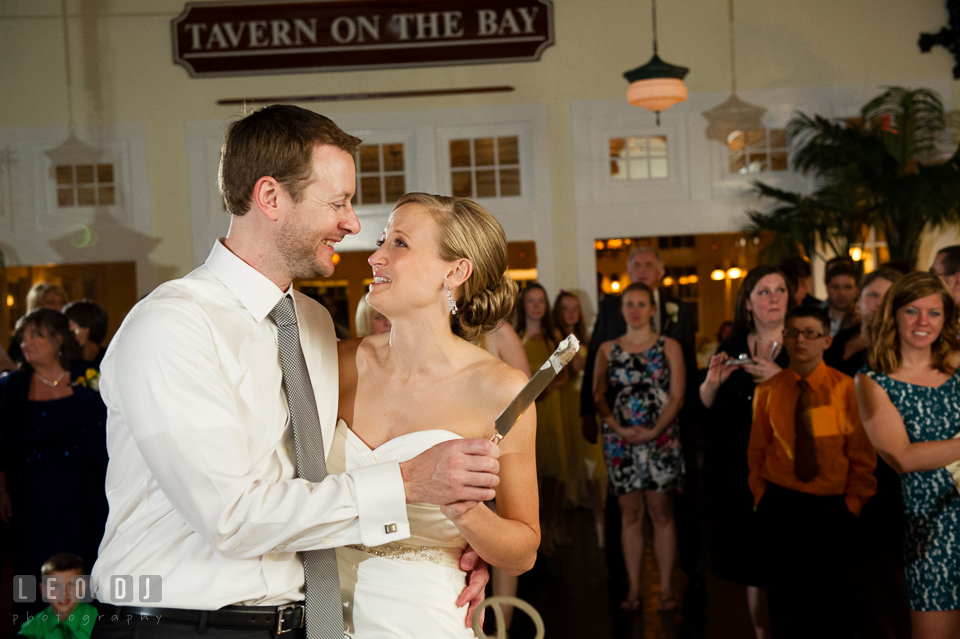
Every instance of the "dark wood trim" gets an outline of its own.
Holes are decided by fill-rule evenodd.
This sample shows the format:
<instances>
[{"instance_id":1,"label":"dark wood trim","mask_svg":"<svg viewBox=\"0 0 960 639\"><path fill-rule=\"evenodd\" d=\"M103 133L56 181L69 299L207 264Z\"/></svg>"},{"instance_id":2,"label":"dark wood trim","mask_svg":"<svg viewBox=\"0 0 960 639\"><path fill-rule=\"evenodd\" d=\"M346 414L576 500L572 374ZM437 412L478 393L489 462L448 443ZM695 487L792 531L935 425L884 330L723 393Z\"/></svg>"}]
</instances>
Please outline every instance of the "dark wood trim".
<instances>
[{"instance_id":1,"label":"dark wood trim","mask_svg":"<svg viewBox=\"0 0 960 639\"><path fill-rule=\"evenodd\" d=\"M280 103L325 102L425 97L477 94L484 93L513 92L516 87L504 85L496 86L408 91L355 93L345 94L327 94L308 96L295 96L256 98L235 98L221 99L217 101L217 105L267 104Z\"/></svg>"}]
</instances>

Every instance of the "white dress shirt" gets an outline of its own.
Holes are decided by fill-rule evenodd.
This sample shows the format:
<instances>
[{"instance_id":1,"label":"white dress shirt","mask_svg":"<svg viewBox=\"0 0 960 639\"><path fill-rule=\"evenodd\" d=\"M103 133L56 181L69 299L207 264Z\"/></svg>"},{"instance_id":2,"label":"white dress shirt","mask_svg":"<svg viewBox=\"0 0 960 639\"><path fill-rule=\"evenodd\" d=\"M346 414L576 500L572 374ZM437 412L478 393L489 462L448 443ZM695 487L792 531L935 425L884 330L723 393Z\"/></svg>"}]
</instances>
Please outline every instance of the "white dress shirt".
<instances>
[{"instance_id":1,"label":"white dress shirt","mask_svg":"<svg viewBox=\"0 0 960 639\"><path fill-rule=\"evenodd\" d=\"M362 468L313 483L296 478L293 437L279 360L276 325L267 315L285 293L217 241L205 264L181 279L165 283L132 309L113 339L102 363L101 394L108 408L107 432L109 459L106 487L110 510L105 533L92 574L94 593L103 602L173 608L214 609L230 604L275 605L303 599L304 573L298 551L351 544L379 545L409 537L403 483L397 462ZM300 338L316 399L327 455L337 422L338 380L336 338L330 314L313 300L290 290L298 317ZM161 576L162 601L142 603L138 586L142 575ZM122 602L112 590L115 576L133 576L133 602Z\"/></svg>"}]
</instances>

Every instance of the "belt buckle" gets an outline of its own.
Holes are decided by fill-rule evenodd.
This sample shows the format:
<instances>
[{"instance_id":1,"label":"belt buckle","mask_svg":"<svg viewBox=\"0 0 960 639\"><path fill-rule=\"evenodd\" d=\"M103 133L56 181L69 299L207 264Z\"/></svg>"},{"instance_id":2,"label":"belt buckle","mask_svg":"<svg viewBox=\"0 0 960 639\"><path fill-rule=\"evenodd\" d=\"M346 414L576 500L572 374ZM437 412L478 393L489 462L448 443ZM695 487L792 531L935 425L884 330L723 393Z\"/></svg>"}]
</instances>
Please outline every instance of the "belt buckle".
<instances>
[{"instance_id":1,"label":"belt buckle","mask_svg":"<svg viewBox=\"0 0 960 639\"><path fill-rule=\"evenodd\" d=\"M304 608L304 605L299 603L292 603L278 606L277 611L277 623L275 632L276 636L291 631L296 628L283 629L284 619L284 612L289 609ZM305 619L305 610L301 614L301 620L298 628L303 628Z\"/></svg>"}]
</instances>

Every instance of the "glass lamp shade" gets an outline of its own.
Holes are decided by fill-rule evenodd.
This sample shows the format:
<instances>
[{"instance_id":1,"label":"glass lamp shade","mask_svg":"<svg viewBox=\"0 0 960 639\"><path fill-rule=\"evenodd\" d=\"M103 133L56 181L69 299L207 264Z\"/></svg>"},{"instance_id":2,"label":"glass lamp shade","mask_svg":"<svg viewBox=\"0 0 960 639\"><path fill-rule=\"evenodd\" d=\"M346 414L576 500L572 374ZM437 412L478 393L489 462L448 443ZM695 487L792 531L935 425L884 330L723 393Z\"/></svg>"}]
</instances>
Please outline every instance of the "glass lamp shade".
<instances>
[{"instance_id":1,"label":"glass lamp shade","mask_svg":"<svg viewBox=\"0 0 960 639\"><path fill-rule=\"evenodd\" d=\"M687 90L682 81L688 72L687 68L665 62L655 53L648 63L622 74L630 84L627 93L628 102L632 105L642 107L651 111L659 112L673 105L683 101L687 98Z\"/></svg>"},{"instance_id":2,"label":"glass lamp shade","mask_svg":"<svg viewBox=\"0 0 960 639\"><path fill-rule=\"evenodd\" d=\"M650 111L659 112L687 99L688 91L682 80L676 78L662 77L634 81L629 86L627 92L627 99L629 104L642 107Z\"/></svg>"}]
</instances>

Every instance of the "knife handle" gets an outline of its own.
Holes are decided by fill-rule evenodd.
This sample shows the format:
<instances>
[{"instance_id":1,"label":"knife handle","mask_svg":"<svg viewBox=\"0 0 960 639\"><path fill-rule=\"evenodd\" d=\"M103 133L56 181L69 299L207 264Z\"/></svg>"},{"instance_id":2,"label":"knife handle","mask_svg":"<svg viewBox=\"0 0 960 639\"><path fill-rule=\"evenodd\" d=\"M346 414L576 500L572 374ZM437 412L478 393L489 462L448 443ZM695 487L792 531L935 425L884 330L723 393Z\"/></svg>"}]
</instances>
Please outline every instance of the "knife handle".
<instances>
[{"instance_id":1,"label":"knife handle","mask_svg":"<svg viewBox=\"0 0 960 639\"><path fill-rule=\"evenodd\" d=\"M490 440L492 442L498 445L503 438L503 436L499 432L495 432L495 433Z\"/></svg>"}]
</instances>

